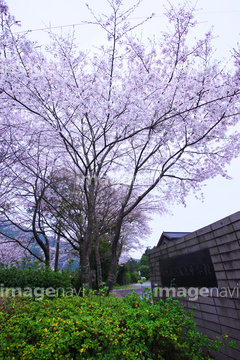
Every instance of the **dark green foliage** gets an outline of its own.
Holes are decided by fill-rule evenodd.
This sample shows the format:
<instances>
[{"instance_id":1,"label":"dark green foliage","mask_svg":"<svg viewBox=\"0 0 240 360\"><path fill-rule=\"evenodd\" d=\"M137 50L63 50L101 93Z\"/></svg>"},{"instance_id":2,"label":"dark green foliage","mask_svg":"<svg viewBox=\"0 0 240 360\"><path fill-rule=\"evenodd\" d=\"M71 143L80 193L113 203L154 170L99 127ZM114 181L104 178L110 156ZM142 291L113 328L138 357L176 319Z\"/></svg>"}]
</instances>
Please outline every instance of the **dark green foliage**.
<instances>
[{"instance_id":1,"label":"dark green foliage","mask_svg":"<svg viewBox=\"0 0 240 360\"><path fill-rule=\"evenodd\" d=\"M99 253L101 264L102 278L102 280L104 283L107 279L110 266L111 262L111 244L110 244L106 241L102 241L99 245ZM93 250L90 257L91 267L91 269L95 271L96 272L97 270L96 261L94 248Z\"/></svg>"},{"instance_id":2,"label":"dark green foliage","mask_svg":"<svg viewBox=\"0 0 240 360\"><path fill-rule=\"evenodd\" d=\"M135 259L130 258L126 263L127 267L128 266L130 274L131 273L132 273L136 271L138 271L139 265L139 261L133 260Z\"/></svg>"},{"instance_id":3,"label":"dark green foliage","mask_svg":"<svg viewBox=\"0 0 240 360\"><path fill-rule=\"evenodd\" d=\"M131 283L131 275L128 271L126 274L126 283L127 285Z\"/></svg>"},{"instance_id":4,"label":"dark green foliage","mask_svg":"<svg viewBox=\"0 0 240 360\"><path fill-rule=\"evenodd\" d=\"M131 280L131 275L129 274L129 270L127 265L126 264L122 264L118 266L118 270L117 274L116 283L119 285L125 285L126 283L129 284Z\"/></svg>"},{"instance_id":5,"label":"dark green foliage","mask_svg":"<svg viewBox=\"0 0 240 360\"><path fill-rule=\"evenodd\" d=\"M64 289L75 286L78 277L76 272L72 272L68 269L55 272L51 269L42 264L36 262L33 267L31 266L27 267L26 269L22 268L16 264L9 267L6 266L0 269L0 283L2 288L22 288L20 289L28 288L32 289L39 288L64 288Z\"/></svg>"},{"instance_id":6,"label":"dark green foliage","mask_svg":"<svg viewBox=\"0 0 240 360\"><path fill-rule=\"evenodd\" d=\"M204 348L216 350L221 341L214 342L197 332L195 325L190 314L185 315L184 309L177 302L170 299L166 302L152 303L150 294L146 292L142 300L134 293L121 300L117 298L97 296L90 292L89 297L56 298L51 301L47 299L40 302L20 298L8 299L2 305L0 309L0 359L10 360L17 360L24 359L28 360L37 359L51 360L56 359L79 360L83 359L96 360L131 360L135 359L144 360L194 360L211 359L204 355Z\"/></svg>"},{"instance_id":7,"label":"dark green foliage","mask_svg":"<svg viewBox=\"0 0 240 360\"><path fill-rule=\"evenodd\" d=\"M130 273L131 277L131 283L137 283L139 279L139 276L138 271L134 271L133 273Z\"/></svg>"},{"instance_id":8,"label":"dark green foliage","mask_svg":"<svg viewBox=\"0 0 240 360\"><path fill-rule=\"evenodd\" d=\"M141 271L141 277L145 277L147 281L149 278L149 274L148 259L147 254L149 249L147 247L139 262L131 258L124 265L128 268L123 268L123 266L118 268L117 284L122 285L126 284L126 277L129 270L131 277L130 283L137 283L139 279L139 271Z\"/></svg>"},{"instance_id":9,"label":"dark green foliage","mask_svg":"<svg viewBox=\"0 0 240 360\"><path fill-rule=\"evenodd\" d=\"M145 277L147 281L149 278L149 266L147 265L141 265L139 268L140 274L141 272L141 277Z\"/></svg>"},{"instance_id":10,"label":"dark green foliage","mask_svg":"<svg viewBox=\"0 0 240 360\"><path fill-rule=\"evenodd\" d=\"M140 260L139 266L146 265L148 265L148 257L146 255L142 255L142 258Z\"/></svg>"},{"instance_id":11,"label":"dark green foliage","mask_svg":"<svg viewBox=\"0 0 240 360\"><path fill-rule=\"evenodd\" d=\"M146 265L148 266L148 258L147 254L149 250L149 248L146 248L146 249L140 260L139 266Z\"/></svg>"}]
</instances>

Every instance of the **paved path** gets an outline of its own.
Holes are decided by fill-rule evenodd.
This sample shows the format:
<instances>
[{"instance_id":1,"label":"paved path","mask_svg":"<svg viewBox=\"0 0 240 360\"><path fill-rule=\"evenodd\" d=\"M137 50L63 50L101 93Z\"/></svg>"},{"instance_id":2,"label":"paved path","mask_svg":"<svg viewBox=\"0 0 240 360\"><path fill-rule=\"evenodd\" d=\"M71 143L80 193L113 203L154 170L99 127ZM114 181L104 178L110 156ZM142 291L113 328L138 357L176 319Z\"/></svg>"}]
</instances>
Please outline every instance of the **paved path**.
<instances>
[{"instance_id":1,"label":"paved path","mask_svg":"<svg viewBox=\"0 0 240 360\"><path fill-rule=\"evenodd\" d=\"M128 288L124 289L118 289L112 290L113 293L123 298L124 296L129 294L133 290L139 295L141 296L143 291L145 287L149 287L147 288L151 289L151 283L149 282L145 282L147 283L143 283L142 285L138 283L139 284L130 284L138 287L133 289Z\"/></svg>"}]
</instances>

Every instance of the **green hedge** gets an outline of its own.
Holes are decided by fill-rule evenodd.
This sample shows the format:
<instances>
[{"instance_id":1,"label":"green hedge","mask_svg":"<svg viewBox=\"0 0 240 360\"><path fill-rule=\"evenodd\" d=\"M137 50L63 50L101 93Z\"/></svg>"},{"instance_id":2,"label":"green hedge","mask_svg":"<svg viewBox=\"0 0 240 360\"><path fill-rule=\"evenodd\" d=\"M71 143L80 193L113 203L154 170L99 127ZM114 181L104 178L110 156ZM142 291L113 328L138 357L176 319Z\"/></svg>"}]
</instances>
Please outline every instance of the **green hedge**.
<instances>
[{"instance_id":1,"label":"green hedge","mask_svg":"<svg viewBox=\"0 0 240 360\"><path fill-rule=\"evenodd\" d=\"M182 359L196 360L205 359L203 352L203 347L216 350L218 345L196 331L195 325L190 314L185 315L184 310L176 301L169 300L165 303L153 303L149 294L145 295L142 301L134 292L122 300L110 296L106 298L91 294L87 297L57 298L53 300L45 299L41 302L37 302L30 299L10 298L3 303L0 310L0 358L5 360L36 359L57 359L78 360L82 359L95 360L110 360L117 359L121 360L142 359L152 360L159 359L165 360Z\"/></svg>"},{"instance_id":2,"label":"green hedge","mask_svg":"<svg viewBox=\"0 0 240 360\"><path fill-rule=\"evenodd\" d=\"M9 267L0 268L0 295L1 297L5 294L8 288L8 292L13 288L17 288L22 290L23 293L26 288L26 292L32 290L39 289L46 289L51 288L55 289L59 288L66 289L75 287L79 276L78 276L77 272L70 272L68 269L55 272L51 269L42 264L37 263L36 262L34 266L30 266L25 269L21 268L16 264Z\"/></svg>"}]
</instances>

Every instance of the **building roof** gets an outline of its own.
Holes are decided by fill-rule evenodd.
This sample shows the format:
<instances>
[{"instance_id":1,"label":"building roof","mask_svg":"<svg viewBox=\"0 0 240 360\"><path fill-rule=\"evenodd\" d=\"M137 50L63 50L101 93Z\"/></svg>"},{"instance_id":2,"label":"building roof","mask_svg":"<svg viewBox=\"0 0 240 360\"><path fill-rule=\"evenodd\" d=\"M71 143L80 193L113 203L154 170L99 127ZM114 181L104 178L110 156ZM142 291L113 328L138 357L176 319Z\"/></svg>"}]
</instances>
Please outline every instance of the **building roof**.
<instances>
[{"instance_id":1,"label":"building roof","mask_svg":"<svg viewBox=\"0 0 240 360\"><path fill-rule=\"evenodd\" d=\"M157 247L161 245L166 244L175 239L181 238L182 237L190 233L188 232L163 232L158 242Z\"/></svg>"}]
</instances>

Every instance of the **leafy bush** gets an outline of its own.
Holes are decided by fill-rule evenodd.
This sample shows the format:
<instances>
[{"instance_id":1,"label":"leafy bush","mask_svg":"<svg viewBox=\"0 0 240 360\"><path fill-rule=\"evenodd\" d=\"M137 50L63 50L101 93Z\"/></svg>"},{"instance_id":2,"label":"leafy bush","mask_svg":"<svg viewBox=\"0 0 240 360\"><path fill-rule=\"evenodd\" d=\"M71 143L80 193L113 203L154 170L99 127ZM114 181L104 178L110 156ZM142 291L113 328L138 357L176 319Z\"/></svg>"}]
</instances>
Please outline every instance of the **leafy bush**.
<instances>
[{"instance_id":1,"label":"leafy bush","mask_svg":"<svg viewBox=\"0 0 240 360\"><path fill-rule=\"evenodd\" d=\"M65 289L75 287L77 279L77 272L72 272L68 269L55 272L51 269L47 267L36 262L33 267L30 266L26 269L21 268L16 264L9 267L0 268L0 275L1 293L6 293L6 289L19 288L23 290L27 288L32 290L38 288L45 288L43 289L52 288L54 289L61 288Z\"/></svg>"},{"instance_id":2,"label":"leafy bush","mask_svg":"<svg viewBox=\"0 0 240 360\"><path fill-rule=\"evenodd\" d=\"M145 277L148 281L150 275L149 274L149 266L147 265L141 265L139 268L141 275L141 277Z\"/></svg>"},{"instance_id":3,"label":"leafy bush","mask_svg":"<svg viewBox=\"0 0 240 360\"><path fill-rule=\"evenodd\" d=\"M129 275L131 275L131 283L137 283L139 278L139 276L138 271L135 271Z\"/></svg>"},{"instance_id":4,"label":"leafy bush","mask_svg":"<svg viewBox=\"0 0 240 360\"><path fill-rule=\"evenodd\" d=\"M152 303L151 295L147 292L141 300L134 292L122 300L111 297L96 296L91 293L88 297L56 298L52 301L46 299L41 302L21 298L7 299L0 309L0 358L5 360L16 359L39 359L57 359L78 360L82 359L97 360L108 360L117 359L122 360L141 359L156 360L154 359L169 360L175 359L194 360L206 359L210 357L204 357L203 348L217 350L218 343L211 341L206 337L197 332L191 314L185 315L184 310L177 302L170 299L166 302Z\"/></svg>"}]
</instances>

